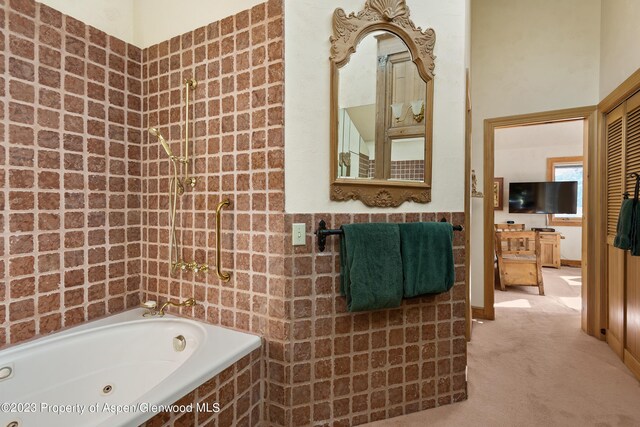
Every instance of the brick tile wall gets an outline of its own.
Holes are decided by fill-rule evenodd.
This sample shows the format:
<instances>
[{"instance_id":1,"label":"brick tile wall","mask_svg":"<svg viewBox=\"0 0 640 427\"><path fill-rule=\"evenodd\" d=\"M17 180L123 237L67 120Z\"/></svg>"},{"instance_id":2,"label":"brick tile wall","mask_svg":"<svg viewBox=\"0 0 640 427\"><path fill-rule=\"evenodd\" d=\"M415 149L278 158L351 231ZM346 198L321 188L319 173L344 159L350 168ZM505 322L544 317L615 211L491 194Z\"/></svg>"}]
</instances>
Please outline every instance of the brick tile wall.
<instances>
[{"instance_id":1,"label":"brick tile wall","mask_svg":"<svg viewBox=\"0 0 640 427\"><path fill-rule=\"evenodd\" d=\"M0 228L3 232L0 242L0 344L15 343L110 313L115 313L138 303L140 280L140 188L141 67L142 51L46 6L30 0L7 0L0 7L1 76L0 82Z\"/></svg>"}]
</instances>

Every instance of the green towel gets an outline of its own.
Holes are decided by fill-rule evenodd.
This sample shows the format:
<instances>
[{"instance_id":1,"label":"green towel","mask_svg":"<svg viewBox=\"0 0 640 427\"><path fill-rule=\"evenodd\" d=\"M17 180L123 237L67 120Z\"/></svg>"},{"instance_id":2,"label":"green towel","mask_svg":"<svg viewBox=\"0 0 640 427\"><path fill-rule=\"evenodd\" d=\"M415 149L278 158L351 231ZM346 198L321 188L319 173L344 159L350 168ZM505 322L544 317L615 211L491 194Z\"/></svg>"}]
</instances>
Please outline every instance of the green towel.
<instances>
[{"instance_id":1,"label":"green towel","mask_svg":"<svg viewBox=\"0 0 640 427\"><path fill-rule=\"evenodd\" d=\"M633 199L624 199L619 214L617 225L617 233L614 240L614 247L626 250L631 249L631 239L632 219Z\"/></svg>"},{"instance_id":2,"label":"green towel","mask_svg":"<svg viewBox=\"0 0 640 427\"><path fill-rule=\"evenodd\" d=\"M403 291L399 228L397 224L385 223L343 224L344 236L340 239L341 293L347 300L348 311L352 312L399 307L402 299Z\"/></svg>"},{"instance_id":3,"label":"green towel","mask_svg":"<svg viewBox=\"0 0 640 427\"><path fill-rule=\"evenodd\" d=\"M453 251L453 228L450 223L442 222L425 222L421 223L410 223L400 224L400 234L404 281L404 297L409 298L426 294L434 294L448 291L453 286L455 279Z\"/></svg>"},{"instance_id":4,"label":"green towel","mask_svg":"<svg viewBox=\"0 0 640 427\"><path fill-rule=\"evenodd\" d=\"M631 254L634 256L640 256L640 202L636 203L635 216L633 212L633 199L625 199L622 204L618 218L617 231L614 241L614 246L624 250L631 250Z\"/></svg>"}]
</instances>

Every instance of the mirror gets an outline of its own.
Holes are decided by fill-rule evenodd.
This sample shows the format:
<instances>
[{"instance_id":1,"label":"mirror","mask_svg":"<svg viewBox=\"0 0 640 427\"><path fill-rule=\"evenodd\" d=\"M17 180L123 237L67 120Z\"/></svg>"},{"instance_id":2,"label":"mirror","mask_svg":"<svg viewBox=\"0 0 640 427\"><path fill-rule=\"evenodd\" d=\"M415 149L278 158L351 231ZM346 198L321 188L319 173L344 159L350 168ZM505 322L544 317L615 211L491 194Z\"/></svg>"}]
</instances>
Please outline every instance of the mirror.
<instances>
[{"instance_id":1,"label":"mirror","mask_svg":"<svg viewBox=\"0 0 640 427\"><path fill-rule=\"evenodd\" d=\"M367 205L384 207L397 206L408 200L424 203L431 201L431 147L433 92L433 78L435 33L431 29L423 31L409 20L409 12L403 0L368 0L363 11L348 16L341 8L334 11L331 59L332 66L331 127L332 145L331 200L360 200Z\"/></svg>"},{"instance_id":2,"label":"mirror","mask_svg":"<svg viewBox=\"0 0 640 427\"><path fill-rule=\"evenodd\" d=\"M377 179L424 182L425 170L425 140L424 111L426 92L426 84L419 75L406 45L400 38L386 31L375 31L366 35L358 45L348 64L339 69L338 124L338 178ZM381 120L383 126L377 126L377 117Z\"/></svg>"}]
</instances>

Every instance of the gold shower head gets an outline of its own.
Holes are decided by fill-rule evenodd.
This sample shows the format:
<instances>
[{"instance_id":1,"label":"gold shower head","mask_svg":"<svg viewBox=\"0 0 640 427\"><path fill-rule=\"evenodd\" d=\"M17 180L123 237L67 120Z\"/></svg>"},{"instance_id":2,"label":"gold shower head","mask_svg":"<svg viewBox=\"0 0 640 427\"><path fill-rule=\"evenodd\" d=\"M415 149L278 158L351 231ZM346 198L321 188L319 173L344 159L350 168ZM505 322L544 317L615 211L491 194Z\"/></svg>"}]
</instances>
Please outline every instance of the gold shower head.
<instances>
[{"instance_id":1,"label":"gold shower head","mask_svg":"<svg viewBox=\"0 0 640 427\"><path fill-rule=\"evenodd\" d=\"M167 154L170 158L174 157L170 148L167 142L158 129L154 127L151 127L148 129L151 134L157 137L159 141L162 145Z\"/></svg>"}]
</instances>

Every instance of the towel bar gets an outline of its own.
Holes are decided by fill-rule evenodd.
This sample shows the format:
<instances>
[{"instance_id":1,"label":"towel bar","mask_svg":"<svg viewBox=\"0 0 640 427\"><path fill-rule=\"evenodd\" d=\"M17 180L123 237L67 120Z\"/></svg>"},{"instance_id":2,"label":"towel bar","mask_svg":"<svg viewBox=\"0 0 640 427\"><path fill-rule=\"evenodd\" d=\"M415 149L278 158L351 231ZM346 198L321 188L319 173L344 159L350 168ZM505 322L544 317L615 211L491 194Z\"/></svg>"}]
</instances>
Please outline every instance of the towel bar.
<instances>
[{"instance_id":1,"label":"towel bar","mask_svg":"<svg viewBox=\"0 0 640 427\"><path fill-rule=\"evenodd\" d=\"M314 233L317 237L318 241L318 248L320 252L324 252L326 245L326 240L327 236L336 235L344 235L343 230L339 229L327 229L325 220L320 220L318 228ZM454 225L453 228L454 231L463 231L464 227L460 225ZM447 222L445 218L442 218L440 222Z\"/></svg>"}]
</instances>

